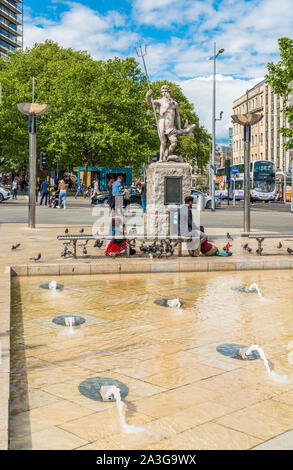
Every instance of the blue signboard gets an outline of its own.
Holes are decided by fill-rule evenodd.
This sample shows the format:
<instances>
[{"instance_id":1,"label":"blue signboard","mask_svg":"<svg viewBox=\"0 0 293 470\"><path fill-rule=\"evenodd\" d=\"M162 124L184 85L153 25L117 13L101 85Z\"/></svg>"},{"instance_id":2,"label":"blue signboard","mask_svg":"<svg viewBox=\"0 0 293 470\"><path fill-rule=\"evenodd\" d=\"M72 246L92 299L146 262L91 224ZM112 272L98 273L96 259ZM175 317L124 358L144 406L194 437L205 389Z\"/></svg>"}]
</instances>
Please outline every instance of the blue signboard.
<instances>
[{"instance_id":1,"label":"blue signboard","mask_svg":"<svg viewBox=\"0 0 293 470\"><path fill-rule=\"evenodd\" d=\"M231 171L233 175L234 174L237 174L238 172L238 168L236 167L232 167Z\"/></svg>"}]
</instances>

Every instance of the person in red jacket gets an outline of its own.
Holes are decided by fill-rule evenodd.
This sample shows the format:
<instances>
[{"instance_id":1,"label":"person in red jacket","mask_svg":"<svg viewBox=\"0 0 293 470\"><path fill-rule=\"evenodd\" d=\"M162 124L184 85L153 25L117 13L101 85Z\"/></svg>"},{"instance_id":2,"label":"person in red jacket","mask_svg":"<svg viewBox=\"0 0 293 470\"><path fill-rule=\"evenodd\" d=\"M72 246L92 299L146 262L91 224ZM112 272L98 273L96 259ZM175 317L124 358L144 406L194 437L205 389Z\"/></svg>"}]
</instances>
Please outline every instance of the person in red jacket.
<instances>
[{"instance_id":1,"label":"person in red jacket","mask_svg":"<svg viewBox=\"0 0 293 470\"><path fill-rule=\"evenodd\" d=\"M209 244L207 237L201 244L201 253L205 255L206 256L215 256L218 252L219 251L217 247L210 243ZM204 227L202 226L200 226L200 231L204 233Z\"/></svg>"}]
</instances>

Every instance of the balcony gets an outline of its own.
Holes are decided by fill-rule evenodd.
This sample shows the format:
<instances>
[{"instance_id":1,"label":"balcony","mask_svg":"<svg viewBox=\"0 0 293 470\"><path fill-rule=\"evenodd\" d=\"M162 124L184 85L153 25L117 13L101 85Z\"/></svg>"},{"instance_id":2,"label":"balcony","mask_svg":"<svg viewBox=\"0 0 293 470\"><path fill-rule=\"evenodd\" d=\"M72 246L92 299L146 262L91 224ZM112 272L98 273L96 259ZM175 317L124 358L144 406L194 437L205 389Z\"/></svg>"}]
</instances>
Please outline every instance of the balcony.
<instances>
[{"instance_id":1,"label":"balcony","mask_svg":"<svg viewBox=\"0 0 293 470\"><path fill-rule=\"evenodd\" d=\"M10 22L5 18L0 16L0 26L4 28L7 32L11 33L17 36L22 36L22 28L19 26L15 29L10 26Z\"/></svg>"},{"instance_id":2,"label":"balcony","mask_svg":"<svg viewBox=\"0 0 293 470\"><path fill-rule=\"evenodd\" d=\"M4 34L0 30L0 39L4 40L5 41L15 48L22 47L22 41L17 38L16 36L14 37L9 37Z\"/></svg>"},{"instance_id":3,"label":"balcony","mask_svg":"<svg viewBox=\"0 0 293 470\"><path fill-rule=\"evenodd\" d=\"M8 8L4 7L1 3L0 5L0 15L7 19L13 23L17 25L22 25L22 24L21 20L20 22L16 14L9 11Z\"/></svg>"},{"instance_id":4,"label":"balcony","mask_svg":"<svg viewBox=\"0 0 293 470\"><path fill-rule=\"evenodd\" d=\"M252 109L250 109L251 114L252 113L256 113L259 112L263 110L263 105L258 105Z\"/></svg>"},{"instance_id":5,"label":"balcony","mask_svg":"<svg viewBox=\"0 0 293 470\"><path fill-rule=\"evenodd\" d=\"M13 12L17 14L22 14L22 10L20 10L17 6L17 2L13 2L12 0L2 0L3 5L4 5L8 8Z\"/></svg>"}]
</instances>

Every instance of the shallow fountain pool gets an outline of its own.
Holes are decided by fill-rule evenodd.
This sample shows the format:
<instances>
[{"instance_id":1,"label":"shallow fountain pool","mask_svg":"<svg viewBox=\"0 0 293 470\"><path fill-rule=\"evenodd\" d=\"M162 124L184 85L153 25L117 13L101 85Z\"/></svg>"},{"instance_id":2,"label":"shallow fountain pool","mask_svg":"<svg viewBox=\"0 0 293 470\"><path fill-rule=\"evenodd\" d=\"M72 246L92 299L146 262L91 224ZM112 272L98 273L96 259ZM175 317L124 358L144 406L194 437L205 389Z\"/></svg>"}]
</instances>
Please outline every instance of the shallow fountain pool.
<instances>
[{"instance_id":1,"label":"shallow fountain pool","mask_svg":"<svg viewBox=\"0 0 293 470\"><path fill-rule=\"evenodd\" d=\"M255 271L251 272L183 273L80 276L14 278L12 297L10 437L11 449L247 449L289 430L293 421L293 388L292 384L293 348L292 298L293 276L290 271ZM126 435L123 431L115 403L100 401L99 391L91 390L91 394L82 394L80 384L94 383L101 378L119 383L128 388L124 409L126 424L141 427L144 431ZM262 347L274 371L289 376L289 383L276 383L269 379L262 360L242 361L219 353L219 346L228 344L246 347L256 344ZM156 301L162 299L179 299L182 308L167 308ZM81 325L71 321L60 324L52 319L64 316L84 319ZM39 288L53 280L65 287L61 290ZM262 294L244 291L253 283L257 284Z\"/></svg>"}]
</instances>

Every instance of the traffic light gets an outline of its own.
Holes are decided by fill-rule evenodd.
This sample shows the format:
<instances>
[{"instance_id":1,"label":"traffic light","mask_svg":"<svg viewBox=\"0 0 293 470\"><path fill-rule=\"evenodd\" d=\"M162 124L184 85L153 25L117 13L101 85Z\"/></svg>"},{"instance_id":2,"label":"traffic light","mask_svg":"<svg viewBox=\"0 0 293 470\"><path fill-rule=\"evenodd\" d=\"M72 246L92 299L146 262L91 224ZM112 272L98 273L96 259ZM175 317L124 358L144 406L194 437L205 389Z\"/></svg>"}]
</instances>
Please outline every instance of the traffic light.
<instances>
[{"instance_id":1,"label":"traffic light","mask_svg":"<svg viewBox=\"0 0 293 470\"><path fill-rule=\"evenodd\" d=\"M226 159L225 162L225 171L226 181L229 182L230 180L230 159Z\"/></svg>"},{"instance_id":2,"label":"traffic light","mask_svg":"<svg viewBox=\"0 0 293 470\"><path fill-rule=\"evenodd\" d=\"M42 170L46 168L47 168L47 156L45 152L40 152L40 169Z\"/></svg>"},{"instance_id":3,"label":"traffic light","mask_svg":"<svg viewBox=\"0 0 293 470\"><path fill-rule=\"evenodd\" d=\"M153 153L152 156L152 160L153 162L157 162L159 160L160 154L159 152L155 152L157 153Z\"/></svg>"}]
</instances>

